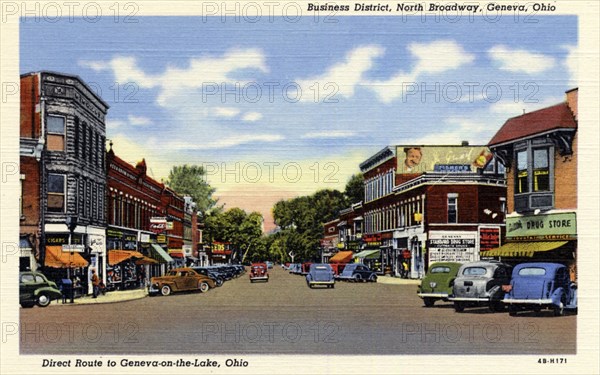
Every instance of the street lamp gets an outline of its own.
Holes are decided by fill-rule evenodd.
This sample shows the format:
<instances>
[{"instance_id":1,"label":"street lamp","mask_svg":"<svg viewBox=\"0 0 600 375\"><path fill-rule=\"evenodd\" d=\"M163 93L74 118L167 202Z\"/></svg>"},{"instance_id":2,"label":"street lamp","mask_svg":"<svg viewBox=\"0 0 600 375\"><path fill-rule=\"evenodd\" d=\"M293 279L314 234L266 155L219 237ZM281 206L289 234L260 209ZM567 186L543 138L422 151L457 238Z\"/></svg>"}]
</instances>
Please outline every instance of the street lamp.
<instances>
[{"instance_id":1,"label":"street lamp","mask_svg":"<svg viewBox=\"0 0 600 375\"><path fill-rule=\"evenodd\" d=\"M71 277L70 273L71 267L71 259L73 255L72 242L72 237L75 230L78 224L78 216L67 216L65 220L67 226L69 230L68 246L69 250L69 263L67 269L67 277L70 281ZM70 302L74 304L74 284L71 285Z\"/></svg>"}]
</instances>

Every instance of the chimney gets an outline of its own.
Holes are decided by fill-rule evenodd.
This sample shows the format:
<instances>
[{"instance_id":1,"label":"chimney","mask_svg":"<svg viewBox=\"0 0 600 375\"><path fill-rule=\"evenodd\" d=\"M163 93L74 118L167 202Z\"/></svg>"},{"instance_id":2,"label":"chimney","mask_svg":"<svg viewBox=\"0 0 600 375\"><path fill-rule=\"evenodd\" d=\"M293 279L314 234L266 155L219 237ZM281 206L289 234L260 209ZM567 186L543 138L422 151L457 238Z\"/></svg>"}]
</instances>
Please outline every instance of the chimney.
<instances>
[{"instance_id":1,"label":"chimney","mask_svg":"<svg viewBox=\"0 0 600 375\"><path fill-rule=\"evenodd\" d=\"M573 88L573 89L566 91L566 100L567 104L571 110L576 121L578 118L578 88Z\"/></svg>"}]
</instances>

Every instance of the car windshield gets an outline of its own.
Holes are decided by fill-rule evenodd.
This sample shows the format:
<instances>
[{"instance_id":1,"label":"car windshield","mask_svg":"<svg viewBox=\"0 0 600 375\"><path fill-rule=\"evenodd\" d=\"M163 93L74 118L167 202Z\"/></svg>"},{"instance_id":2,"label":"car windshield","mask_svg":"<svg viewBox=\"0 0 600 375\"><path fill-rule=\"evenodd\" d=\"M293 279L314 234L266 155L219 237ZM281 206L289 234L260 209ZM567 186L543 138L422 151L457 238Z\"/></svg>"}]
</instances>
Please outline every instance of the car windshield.
<instances>
[{"instance_id":1,"label":"car windshield","mask_svg":"<svg viewBox=\"0 0 600 375\"><path fill-rule=\"evenodd\" d=\"M528 268L523 268L517 273L521 276L543 276L546 274L546 270L544 268L534 267L530 267Z\"/></svg>"},{"instance_id":2,"label":"car windshield","mask_svg":"<svg viewBox=\"0 0 600 375\"><path fill-rule=\"evenodd\" d=\"M462 274L466 276L476 276L485 275L486 273L486 268L482 267L468 267L466 268L465 268Z\"/></svg>"},{"instance_id":3,"label":"car windshield","mask_svg":"<svg viewBox=\"0 0 600 375\"><path fill-rule=\"evenodd\" d=\"M450 268L448 267L434 267L429 271L432 273L448 273L450 272Z\"/></svg>"}]
</instances>

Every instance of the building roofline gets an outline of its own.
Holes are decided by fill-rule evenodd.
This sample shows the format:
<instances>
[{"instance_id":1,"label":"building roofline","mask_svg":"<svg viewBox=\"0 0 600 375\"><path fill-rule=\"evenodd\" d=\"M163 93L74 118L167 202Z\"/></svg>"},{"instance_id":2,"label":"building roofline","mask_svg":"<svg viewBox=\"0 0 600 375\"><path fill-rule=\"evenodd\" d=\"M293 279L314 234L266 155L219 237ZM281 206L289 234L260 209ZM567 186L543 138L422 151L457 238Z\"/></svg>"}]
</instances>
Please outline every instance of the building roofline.
<instances>
[{"instance_id":1,"label":"building roofline","mask_svg":"<svg viewBox=\"0 0 600 375\"><path fill-rule=\"evenodd\" d=\"M52 74L70 78L78 80L93 96L93 97L99 101L105 106L107 110L110 108L110 105L105 102L101 97L97 95L83 79L78 75L60 72L48 70L42 70L38 71L28 72L20 75L20 78L23 78L29 76L40 74Z\"/></svg>"}]
</instances>

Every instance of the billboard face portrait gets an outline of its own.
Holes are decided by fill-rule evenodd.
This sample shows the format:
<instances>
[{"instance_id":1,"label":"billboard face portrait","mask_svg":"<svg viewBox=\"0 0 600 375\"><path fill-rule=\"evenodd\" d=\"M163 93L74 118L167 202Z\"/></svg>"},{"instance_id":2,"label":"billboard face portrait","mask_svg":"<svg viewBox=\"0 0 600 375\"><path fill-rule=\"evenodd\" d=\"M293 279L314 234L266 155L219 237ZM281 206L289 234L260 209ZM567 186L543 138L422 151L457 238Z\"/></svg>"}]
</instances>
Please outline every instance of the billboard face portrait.
<instances>
[{"instance_id":1,"label":"billboard face portrait","mask_svg":"<svg viewBox=\"0 0 600 375\"><path fill-rule=\"evenodd\" d=\"M486 146L415 146L407 145L405 146L397 146L396 152L398 161L397 174L412 174L428 172L457 173L477 172L477 169L484 168L493 156Z\"/></svg>"}]
</instances>

